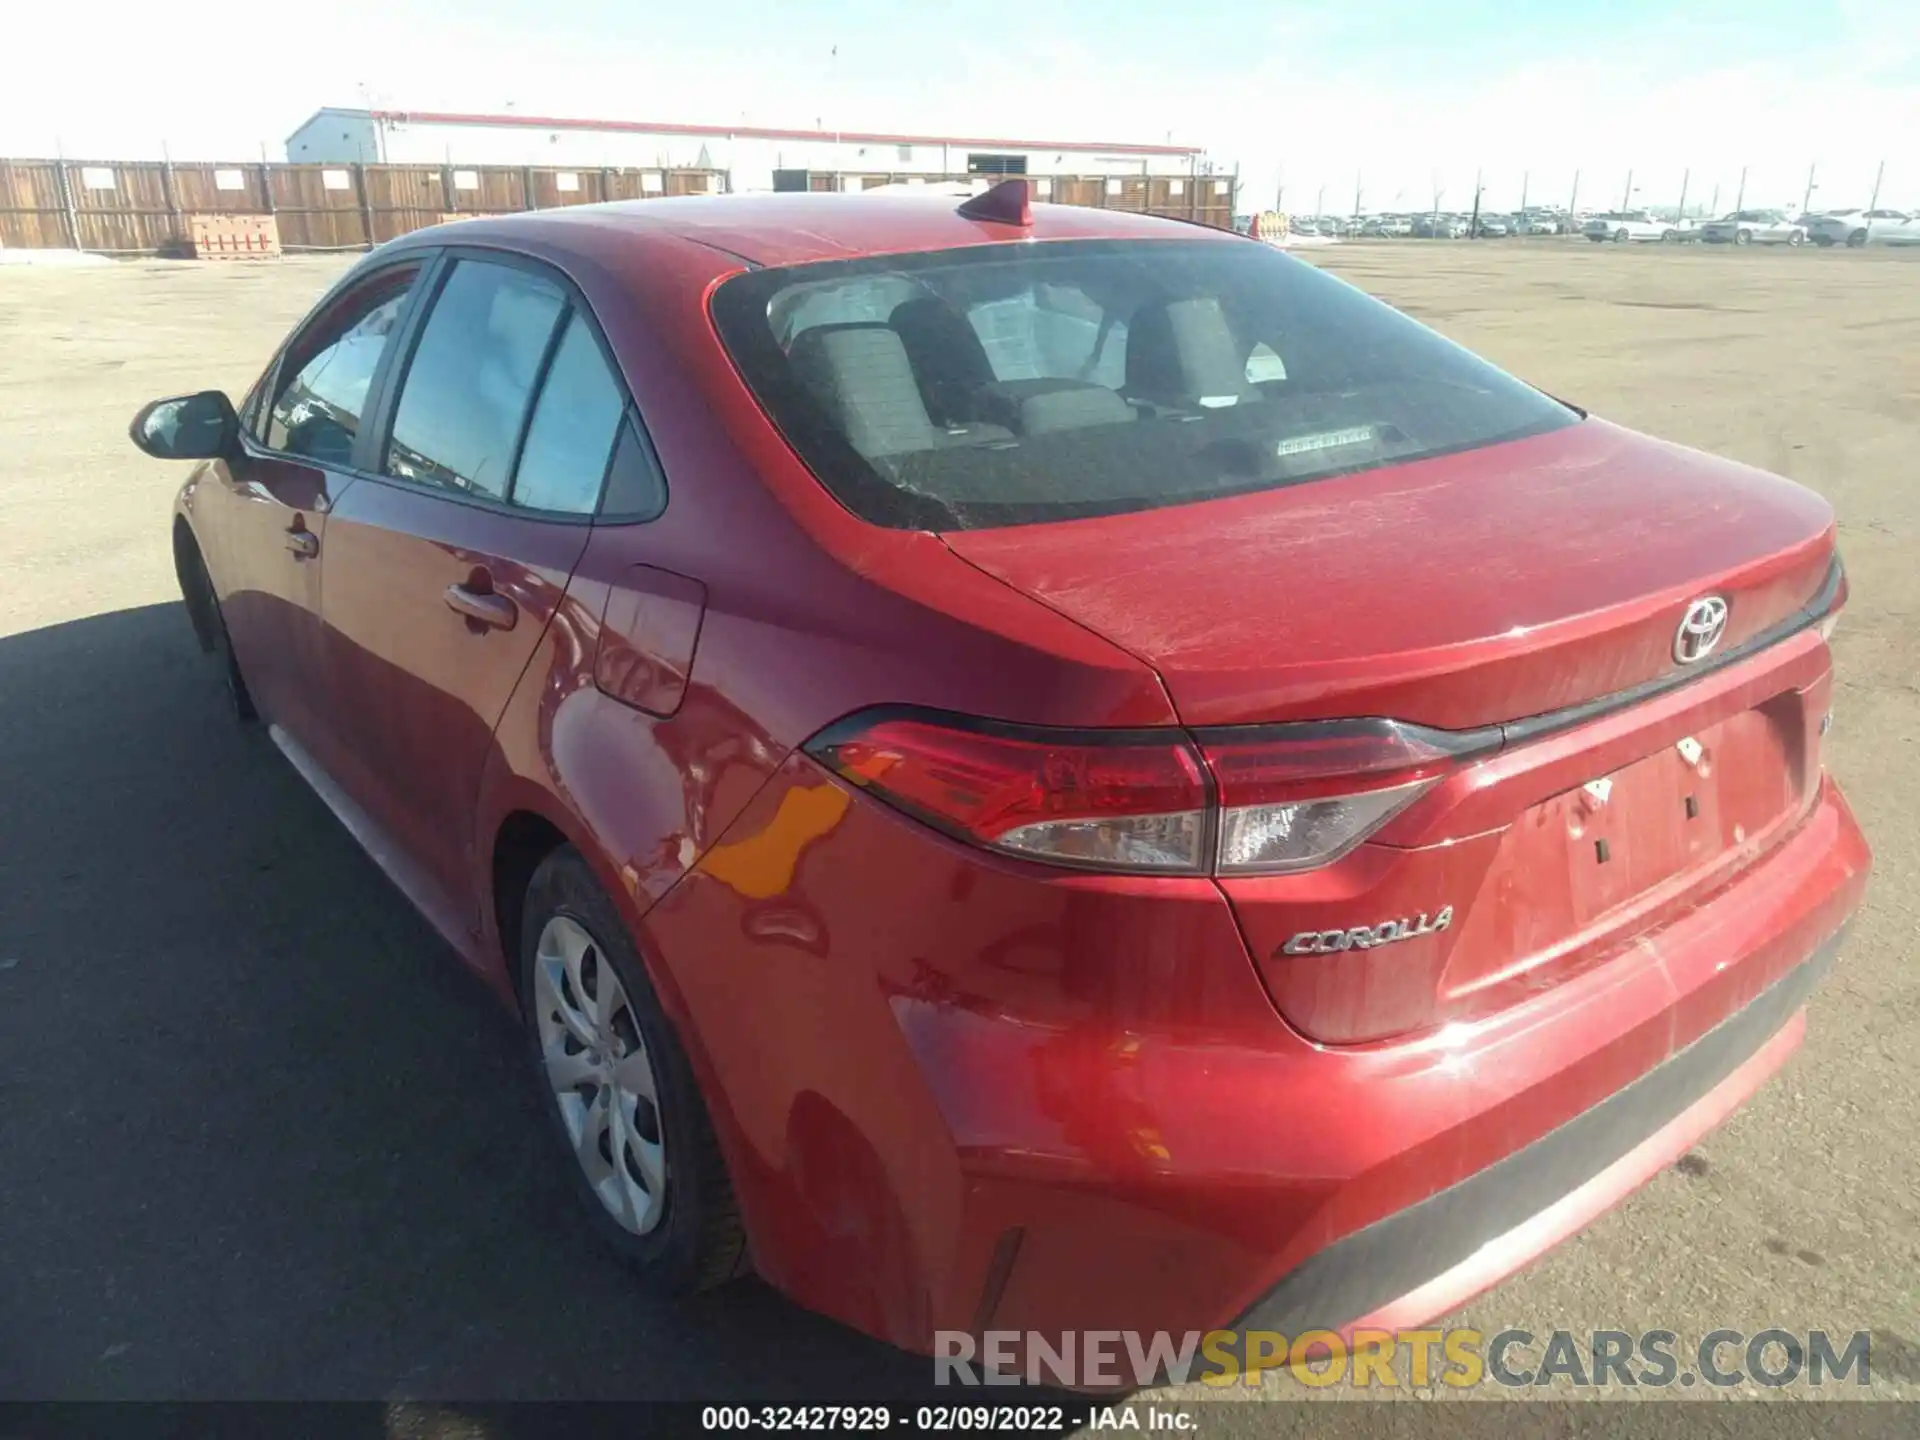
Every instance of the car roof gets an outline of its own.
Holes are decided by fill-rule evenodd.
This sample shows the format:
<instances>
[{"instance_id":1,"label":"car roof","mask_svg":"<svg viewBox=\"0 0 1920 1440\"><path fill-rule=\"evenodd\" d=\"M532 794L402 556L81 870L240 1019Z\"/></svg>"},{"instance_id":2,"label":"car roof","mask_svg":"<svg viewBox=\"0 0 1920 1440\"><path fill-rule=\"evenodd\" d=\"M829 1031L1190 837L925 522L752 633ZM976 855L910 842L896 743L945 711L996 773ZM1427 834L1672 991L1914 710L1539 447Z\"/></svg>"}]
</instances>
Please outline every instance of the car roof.
<instances>
[{"instance_id":1,"label":"car roof","mask_svg":"<svg viewBox=\"0 0 1920 1440\"><path fill-rule=\"evenodd\" d=\"M627 233L637 239L676 237L702 244L758 265L775 266L1028 240L1091 239L1206 239L1247 243L1243 237L1213 227L1122 211L1070 205L1035 203L1030 227L972 219L959 213L960 202L951 196L902 194L773 193L680 197L567 207L458 223L458 230L498 241L561 244L581 236L578 227ZM447 244L458 236L436 231L413 233Z\"/></svg>"}]
</instances>

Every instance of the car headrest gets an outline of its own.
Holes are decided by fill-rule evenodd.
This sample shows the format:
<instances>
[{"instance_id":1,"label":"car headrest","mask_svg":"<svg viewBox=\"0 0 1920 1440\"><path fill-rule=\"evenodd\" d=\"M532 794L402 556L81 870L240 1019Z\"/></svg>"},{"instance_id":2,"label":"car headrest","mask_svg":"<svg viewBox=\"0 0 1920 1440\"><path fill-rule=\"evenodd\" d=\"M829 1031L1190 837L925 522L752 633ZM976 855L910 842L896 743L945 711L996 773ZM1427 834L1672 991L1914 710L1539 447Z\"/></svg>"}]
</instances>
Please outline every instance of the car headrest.
<instances>
[{"instance_id":1,"label":"car headrest","mask_svg":"<svg viewBox=\"0 0 1920 1440\"><path fill-rule=\"evenodd\" d=\"M963 423L975 418L973 400L978 389L996 379L985 347L973 327L959 311L937 297L925 296L900 303L892 312L887 323L899 335L932 419L941 424Z\"/></svg>"},{"instance_id":2,"label":"car headrest","mask_svg":"<svg viewBox=\"0 0 1920 1440\"><path fill-rule=\"evenodd\" d=\"M1228 405L1259 397L1259 391L1246 380L1245 361L1217 297L1201 296L1148 302L1136 313L1129 325L1126 355L1126 387L1129 393L1158 402L1185 405Z\"/></svg>"},{"instance_id":3,"label":"car headrest","mask_svg":"<svg viewBox=\"0 0 1920 1440\"><path fill-rule=\"evenodd\" d=\"M792 343L788 358L795 375L817 399L857 451L869 457L934 448L939 433L929 417L900 336L885 323L855 322L815 326L801 332Z\"/></svg>"}]
</instances>

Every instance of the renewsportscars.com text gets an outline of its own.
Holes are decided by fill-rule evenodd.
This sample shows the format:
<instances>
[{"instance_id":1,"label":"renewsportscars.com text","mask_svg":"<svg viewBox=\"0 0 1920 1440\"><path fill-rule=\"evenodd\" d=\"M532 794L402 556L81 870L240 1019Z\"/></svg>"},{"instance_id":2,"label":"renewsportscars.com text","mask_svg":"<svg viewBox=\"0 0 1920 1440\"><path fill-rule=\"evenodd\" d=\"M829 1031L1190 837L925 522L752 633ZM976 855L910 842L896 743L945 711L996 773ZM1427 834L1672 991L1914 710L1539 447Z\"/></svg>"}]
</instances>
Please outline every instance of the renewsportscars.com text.
<instances>
[{"instance_id":1,"label":"renewsportscars.com text","mask_svg":"<svg viewBox=\"0 0 1920 1440\"><path fill-rule=\"evenodd\" d=\"M1670 1330L1498 1331L1436 1329L1356 1330L1347 1339L1330 1330L1309 1330L1292 1337L1273 1331L1154 1332L1096 1331L1050 1334L1017 1331L937 1332L934 1355L935 1384L960 1386L1042 1384L1097 1388L1190 1383L1257 1386L1269 1374L1314 1387L1345 1385L1358 1389L1449 1387L1690 1387L1870 1385L1871 1334L1718 1329L1691 1341Z\"/></svg>"}]
</instances>

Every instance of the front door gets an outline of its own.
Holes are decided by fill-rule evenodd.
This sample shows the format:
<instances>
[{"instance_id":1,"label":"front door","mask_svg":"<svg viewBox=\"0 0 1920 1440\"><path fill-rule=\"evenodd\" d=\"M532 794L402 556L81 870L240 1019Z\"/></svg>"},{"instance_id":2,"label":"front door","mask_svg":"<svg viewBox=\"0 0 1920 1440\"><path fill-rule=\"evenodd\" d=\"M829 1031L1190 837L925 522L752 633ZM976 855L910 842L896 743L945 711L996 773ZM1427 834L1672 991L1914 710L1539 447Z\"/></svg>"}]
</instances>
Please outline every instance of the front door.
<instances>
[{"instance_id":1,"label":"front door","mask_svg":"<svg viewBox=\"0 0 1920 1440\"><path fill-rule=\"evenodd\" d=\"M446 267L400 376L378 470L342 494L328 519L323 614L331 711L353 766L337 777L405 847L440 897L470 925L477 925L474 810L493 731L555 611L584 548L625 401L585 312L557 276L500 259L456 258Z\"/></svg>"},{"instance_id":2,"label":"front door","mask_svg":"<svg viewBox=\"0 0 1920 1440\"><path fill-rule=\"evenodd\" d=\"M322 551L329 515L352 482L353 446L376 372L421 268L416 264L384 270L346 292L309 320L289 343L242 438L241 449L196 498L212 574L236 657L253 699L263 715L319 754L327 730L317 710Z\"/></svg>"}]
</instances>

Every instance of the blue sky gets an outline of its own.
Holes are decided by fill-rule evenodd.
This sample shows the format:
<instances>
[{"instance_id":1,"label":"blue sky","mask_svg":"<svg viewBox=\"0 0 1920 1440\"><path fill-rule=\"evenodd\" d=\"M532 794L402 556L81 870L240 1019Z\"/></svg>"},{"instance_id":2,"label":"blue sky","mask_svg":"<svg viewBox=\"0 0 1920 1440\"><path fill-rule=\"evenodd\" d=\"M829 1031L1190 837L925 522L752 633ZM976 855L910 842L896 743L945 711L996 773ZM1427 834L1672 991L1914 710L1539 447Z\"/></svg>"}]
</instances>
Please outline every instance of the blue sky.
<instances>
[{"instance_id":1,"label":"blue sky","mask_svg":"<svg viewBox=\"0 0 1920 1440\"><path fill-rule=\"evenodd\" d=\"M1179 7L1119 0L962 0L941 8L857 0L707 0L699 5L639 6L602 0L478 0L455 7L423 0L313 0L301 7L207 0L158 25L150 6L112 0L85 10L42 3L9 17L24 54L60 54L60 67L12 68L0 104L0 153L123 156L254 158L322 104L473 110L974 134L1190 142L1241 173L1247 194L1271 204L1284 183L1288 209L1350 208L1358 175L1366 208L1469 205L1477 170L1494 206L1529 198L1567 200L1578 168L1582 202L1619 204L1632 169L1636 203L1672 203L1688 168L1690 196L1730 207L1744 165L1749 204L1799 203L1810 163L1819 164L1817 202L1863 203L1880 159L1889 162L1883 202L1920 205L1920 0L1461 0L1193 1Z\"/></svg>"}]
</instances>

